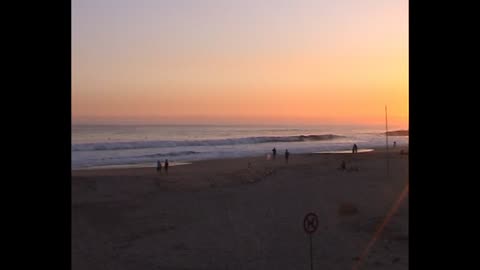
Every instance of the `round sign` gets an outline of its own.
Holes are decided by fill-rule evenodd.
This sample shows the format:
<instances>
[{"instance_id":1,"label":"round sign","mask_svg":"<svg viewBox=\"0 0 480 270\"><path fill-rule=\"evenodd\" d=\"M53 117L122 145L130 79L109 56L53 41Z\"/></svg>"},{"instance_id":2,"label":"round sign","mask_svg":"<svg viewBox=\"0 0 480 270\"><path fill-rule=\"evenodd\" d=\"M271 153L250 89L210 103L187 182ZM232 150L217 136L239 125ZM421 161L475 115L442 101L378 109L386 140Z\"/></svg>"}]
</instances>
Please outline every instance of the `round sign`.
<instances>
[{"instance_id":1,"label":"round sign","mask_svg":"<svg viewBox=\"0 0 480 270\"><path fill-rule=\"evenodd\" d=\"M318 218L316 214L314 213L309 213L305 216L304 221L304 229L306 233L311 234L315 232L317 230L318 226Z\"/></svg>"}]
</instances>

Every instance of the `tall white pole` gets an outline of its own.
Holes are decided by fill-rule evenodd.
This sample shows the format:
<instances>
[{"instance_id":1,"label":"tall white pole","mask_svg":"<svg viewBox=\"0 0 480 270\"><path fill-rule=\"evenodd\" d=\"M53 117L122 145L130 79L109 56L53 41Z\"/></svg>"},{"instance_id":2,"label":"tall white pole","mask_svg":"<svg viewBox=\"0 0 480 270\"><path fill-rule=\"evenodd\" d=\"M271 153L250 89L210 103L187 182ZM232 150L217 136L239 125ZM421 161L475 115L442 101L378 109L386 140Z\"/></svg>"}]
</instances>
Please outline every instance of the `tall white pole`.
<instances>
[{"instance_id":1,"label":"tall white pole","mask_svg":"<svg viewBox=\"0 0 480 270\"><path fill-rule=\"evenodd\" d=\"M385 104L385 118L386 136L386 152L387 170L387 176L389 176L389 154L388 137L388 124L387 111L387 107Z\"/></svg>"}]
</instances>

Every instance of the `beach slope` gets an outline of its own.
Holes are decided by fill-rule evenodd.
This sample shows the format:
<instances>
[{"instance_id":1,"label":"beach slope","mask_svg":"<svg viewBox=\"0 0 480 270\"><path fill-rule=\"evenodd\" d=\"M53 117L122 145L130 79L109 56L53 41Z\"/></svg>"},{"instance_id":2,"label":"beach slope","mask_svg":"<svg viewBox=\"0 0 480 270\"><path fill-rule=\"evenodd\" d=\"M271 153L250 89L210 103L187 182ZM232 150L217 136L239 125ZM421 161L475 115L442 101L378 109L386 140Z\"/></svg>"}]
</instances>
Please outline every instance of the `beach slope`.
<instances>
[{"instance_id":1,"label":"beach slope","mask_svg":"<svg viewBox=\"0 0 480 270\"><path fill-rule=\"evenodd\" d=\"M303 228L303 218L309 212L315 212L319 219L318 230L312 235L314 269L351 269L358 263L361 269L408 269L408 155L400 155L401 148L396 148L389 155L389 171L387 176L386 153L379 150L355 154L291 154L288 165L281 155L272 161L261 157L200 161L188 165L171 167L168 176L163 170L160 174L153 168L86 170L72 171L72 270L116 269L310 269L310 241ZM343 160L347 170L338 169Z\"/></svg>"}]
</instances>

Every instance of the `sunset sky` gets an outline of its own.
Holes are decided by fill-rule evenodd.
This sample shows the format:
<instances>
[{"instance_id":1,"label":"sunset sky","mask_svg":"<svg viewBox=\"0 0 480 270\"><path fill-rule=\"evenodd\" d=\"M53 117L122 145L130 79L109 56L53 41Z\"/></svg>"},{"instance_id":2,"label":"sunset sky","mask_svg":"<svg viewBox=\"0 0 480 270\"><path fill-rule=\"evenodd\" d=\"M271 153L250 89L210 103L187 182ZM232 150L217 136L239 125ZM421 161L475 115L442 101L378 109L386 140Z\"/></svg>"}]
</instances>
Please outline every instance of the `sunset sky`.
<instances>
[{"instance_id":1,"label":"sunset sky","mask_svg":"<svg viewBox=\"0 0 480 270\"><path fill-rule=\"evenodd\" d=\"M145 123L181 123L324 124L338 123L371 124L384 123L384 105L388 106L390 123L408 128L408 0L339 0L335 1L313 0L169 0L72 0L72 105L73 123L85 123L135 121Z\"/></svg>"}]
</instances>

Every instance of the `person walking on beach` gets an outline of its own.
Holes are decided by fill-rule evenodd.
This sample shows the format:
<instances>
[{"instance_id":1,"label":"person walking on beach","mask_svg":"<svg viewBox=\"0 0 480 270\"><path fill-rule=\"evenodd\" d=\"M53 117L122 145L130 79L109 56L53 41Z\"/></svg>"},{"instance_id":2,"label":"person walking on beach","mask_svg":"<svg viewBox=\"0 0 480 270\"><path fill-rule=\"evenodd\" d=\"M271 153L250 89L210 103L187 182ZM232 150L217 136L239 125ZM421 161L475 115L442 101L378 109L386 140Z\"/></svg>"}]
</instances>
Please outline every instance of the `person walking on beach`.
<instances>
[{"instance_id":1,"label":"person walking on beach","mask_svg":"<svg viewBox=\"0 0 480 270\"><path fill-rule=\"evenodd\" d=\"M288 148L285 152L285 160L288 165L289 156L290 154L288 150Z\"/></svg>"},{"instance_id":2,"label":"person walking on beach","mask_svg":"<svg viewBox=\"0 0 480 270\"><path fill-rule=\"evenodd\" d=\"M166 174L168 175L168 168L169 166L168 159L166 159L164 165Z\"/></svg>"},{"instance_id":3,"label":"person walking on beach","mask_svg":"<svg viewBox=\"0 0 480 270\"><path fill-rule=\"evenodd\" d=\"M158 159L157 162L157 169L156 167L157 172L161 172L161 163Z\"/></svg>"},{"instance_id":4,"label":"person walking on beach","mask_svg":"<svg viewBox=\"0 0 480 270\"><path fill-rule=\"evenodd\" d=\"M272 151L272 157L275 161L276 155L276 148L273 148Z\"/></svg>"},{"instance_id":5,"label":"person walking on beach","mask_svg":"<svg viewBox=\"0 0 480 270\"><path fill-rule=\"evenodd\" d=\"M358 152L358 148L356 144L354 144L352 149L352 153L357 153Z\"/></svg>"},{"instance_id":6,"label":"person walking on beach","mask_svg":"<svg viewBox=\"0 0 480 270\"><path fill-rule=\"evenodd\" d=\"M397 147L396 146L396 141L394 141L393 144L393 148Z\"/></svg>"}]
</instances>

